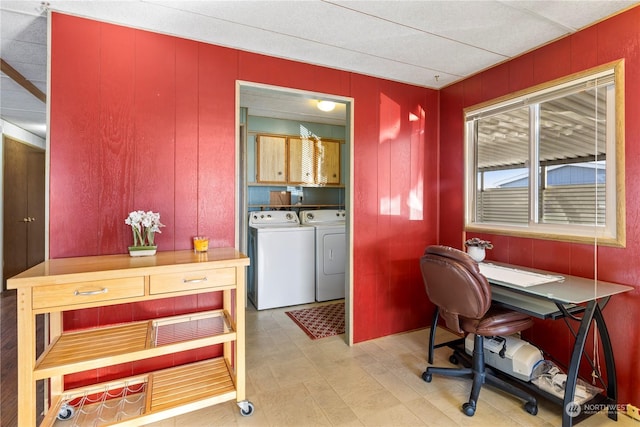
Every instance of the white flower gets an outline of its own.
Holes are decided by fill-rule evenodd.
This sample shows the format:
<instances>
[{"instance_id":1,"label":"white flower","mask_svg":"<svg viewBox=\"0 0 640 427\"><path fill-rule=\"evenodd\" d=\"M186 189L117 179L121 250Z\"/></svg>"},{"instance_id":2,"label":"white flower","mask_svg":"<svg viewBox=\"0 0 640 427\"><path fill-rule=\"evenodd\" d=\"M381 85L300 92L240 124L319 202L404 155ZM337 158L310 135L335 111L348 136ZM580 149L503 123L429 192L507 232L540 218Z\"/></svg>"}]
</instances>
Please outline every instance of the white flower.
<instances>
[{"instance_id":1,"label":"white flower","mask_svg":"<svg viewBox=\"0 0 640 427\"><path fill-rule=\"evenodd\" d=\"M128 217L125 220L125 224L130 225L132 229L134 241L134 246L154 246L154 233L161 233L160 228L165 226L160 221L160 214L149 211L138 210L130 212Z\"/></svg>"}]
</instances>

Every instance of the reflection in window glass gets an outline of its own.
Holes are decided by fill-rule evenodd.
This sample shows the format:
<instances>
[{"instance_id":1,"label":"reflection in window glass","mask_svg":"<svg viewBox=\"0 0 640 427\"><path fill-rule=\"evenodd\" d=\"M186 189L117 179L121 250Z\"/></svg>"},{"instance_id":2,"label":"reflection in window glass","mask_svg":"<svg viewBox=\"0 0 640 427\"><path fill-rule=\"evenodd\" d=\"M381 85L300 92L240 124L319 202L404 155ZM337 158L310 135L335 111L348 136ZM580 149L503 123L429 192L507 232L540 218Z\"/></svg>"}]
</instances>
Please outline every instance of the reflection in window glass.
<instances>
[{"instance_id":1,"label":"reflection in window glass","mask_svg":"<svg viewBox=\"0 0 640 427\"><path fill-rule=\"evenodd\" d=\"M529 187L529 176L528 169L522 168L479 172L479 182L484 182L484 187L480 187L477 196L477 203L478 221L484 223L528 224L529 201L528 197Z\"/></svg>"},{"instance_id":2,"label":"reflection in window glass","mask_svg":"<svg viewBox=\"0 0 640 427\"><path fill-rule=\"evenodd\" d=\"M477 120L477 143L478 151L477 158L478 192L476 198L476 205L477 221L484 223L504 223L527 224L529 219L529 173L525 166L529 157L529 110L526 106L511 111L490 116ZM506 151L509 155L505 156Z\"/></svg>"},{"instance_id":3,"label":"reflection in window glass","mask_svg":"<svg viewBox=\"0 0 640 427\"><path fill-rule=\"evenodd\" d=\"M610 85L586 90L540 104L539 149L540 166L539 185L542 197L541 206L538 210L538 221L542 223L595 225L604 226L606 218L606 194L604 185L606 173L607 88L614 85Z\"/></svg>"}]
</instances>

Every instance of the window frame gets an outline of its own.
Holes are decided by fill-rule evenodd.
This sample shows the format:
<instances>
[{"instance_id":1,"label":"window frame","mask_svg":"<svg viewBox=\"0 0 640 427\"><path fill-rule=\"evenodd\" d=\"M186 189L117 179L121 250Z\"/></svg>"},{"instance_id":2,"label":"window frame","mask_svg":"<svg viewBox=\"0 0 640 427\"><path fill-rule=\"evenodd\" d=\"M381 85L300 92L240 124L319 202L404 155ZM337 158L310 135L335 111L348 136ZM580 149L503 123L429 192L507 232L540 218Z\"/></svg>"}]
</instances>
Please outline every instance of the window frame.
<instances>
[{"instance_id":1,"label":"window frame","mask_svg":"<svg viewBox=\"0 0 640 427\"><path fill-rule=\"evenodd\" d=\"M463 110L464 136L464 207L464 231L573 242L598 244L609 246L622 247L626 245L625 216L624 113L624 60L619 60L596 67L469 107ZM529 139L529 223L522 225L480 222L476 221L477 169L475 127L473 118L494 114L498 111L509 111L526 105L539 104L548 95L579 83L590 81L613 73L615 121L611 125L607 124L606 156L607 160L605 189L607 195L606 218L604 226L595 225L553 224L536 222L532 216L538 205L537 182L538 171L530 165L538 166L537 157L538 141L534 138ZM535 132L530 126L529 131Z\"/></svg>"}]
</instances>

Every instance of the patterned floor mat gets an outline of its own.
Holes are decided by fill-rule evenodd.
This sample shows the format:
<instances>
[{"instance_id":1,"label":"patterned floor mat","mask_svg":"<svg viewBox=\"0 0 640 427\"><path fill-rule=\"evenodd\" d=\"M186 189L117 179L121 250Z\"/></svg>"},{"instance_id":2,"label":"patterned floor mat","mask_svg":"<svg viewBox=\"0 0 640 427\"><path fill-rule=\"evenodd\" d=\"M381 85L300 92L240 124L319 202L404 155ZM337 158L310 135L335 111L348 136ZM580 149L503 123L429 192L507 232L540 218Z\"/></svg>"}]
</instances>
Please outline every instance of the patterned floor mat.
<instances>
[{"instance_id":1,"label":"patterned floor mat","mask_svg":"<svg viewBox=\"0 0 640 427\"><path fill-rule=\"evenodd\" d=\"M312 308L289 311L285 313L312 339L317 339L345 333L345 319L344 302L330 304L312 307Z\"/></svg>"}]
</instances>

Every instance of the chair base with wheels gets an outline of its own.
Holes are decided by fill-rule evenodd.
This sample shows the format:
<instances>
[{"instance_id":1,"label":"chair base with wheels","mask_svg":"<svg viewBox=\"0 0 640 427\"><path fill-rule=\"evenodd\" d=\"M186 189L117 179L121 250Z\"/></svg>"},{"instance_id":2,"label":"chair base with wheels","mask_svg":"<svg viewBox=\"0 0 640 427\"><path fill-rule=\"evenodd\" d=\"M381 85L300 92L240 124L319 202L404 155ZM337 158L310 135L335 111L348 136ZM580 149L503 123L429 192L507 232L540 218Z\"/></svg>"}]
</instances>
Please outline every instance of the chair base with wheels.
<instances>
[{"instance_id":1,"label":"chair base with wheels","mask_svg":"<svg viewBox=\"0 0 640 427\"><path fill-rule=\"evenodd\" d=\"M538 411L537 402L536 398L523 390L491 374L485 369L484 354L484 337L480 335L475 335L474 342L474 348L472 362L472 366L468 368L458 368L428 367L422 375L422 379L427 383L431 382L433 374L440 375L469 378L473 380L471 392L469 400L462 405L462 411L468 416L474 416L480 391L483 384L487 384L505 391L526 401L524 409L532 415L536 415ZM450 358L450 362L455 363L460 362L455 352Z\"/></svg>"}]
</instances>

